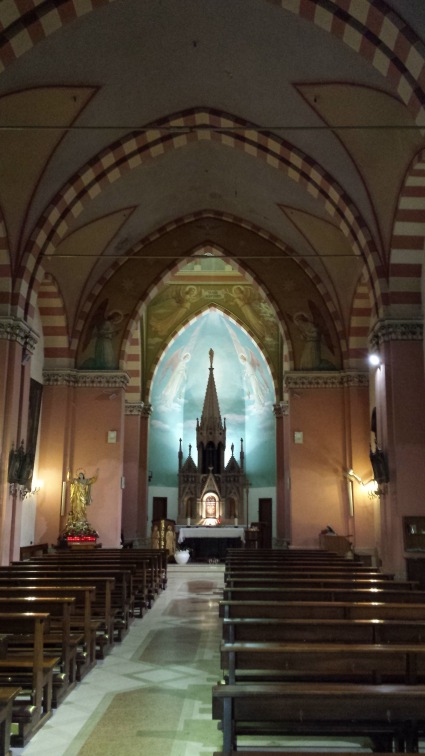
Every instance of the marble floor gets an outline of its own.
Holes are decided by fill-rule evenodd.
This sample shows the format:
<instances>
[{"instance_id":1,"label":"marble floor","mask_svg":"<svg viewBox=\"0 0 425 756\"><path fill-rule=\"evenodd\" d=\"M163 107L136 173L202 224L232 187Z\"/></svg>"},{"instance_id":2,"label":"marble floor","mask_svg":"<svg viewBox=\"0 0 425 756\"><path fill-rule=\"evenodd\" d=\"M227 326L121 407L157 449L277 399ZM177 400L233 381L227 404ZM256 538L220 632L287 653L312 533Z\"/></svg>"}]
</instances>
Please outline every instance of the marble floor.
<instances>
[{"instance_id":1,"label":"marble floor","mask_svg":"<svg viewBox=\"0 0 425 756\"><path fill-rule=\"evenodd\" d=\"M23 749L12 749L13 756L135 756L207 756L221 748L222 736L211 716L211 688L221 677L219 650L221 635L221 623L218 616L218 605L223 585L223 564L169 565L168 585L143 618L136 618L123 642L115 645L113 651L91 671L55 712L53 716ZM286 739L283 751L307 751L371 753L368 743L334 741L319 744L295 739ZM244 745L248 751L254 745L248 741ZM263 744L272 750L273 742Z\"/></svg>"}]
</instances>

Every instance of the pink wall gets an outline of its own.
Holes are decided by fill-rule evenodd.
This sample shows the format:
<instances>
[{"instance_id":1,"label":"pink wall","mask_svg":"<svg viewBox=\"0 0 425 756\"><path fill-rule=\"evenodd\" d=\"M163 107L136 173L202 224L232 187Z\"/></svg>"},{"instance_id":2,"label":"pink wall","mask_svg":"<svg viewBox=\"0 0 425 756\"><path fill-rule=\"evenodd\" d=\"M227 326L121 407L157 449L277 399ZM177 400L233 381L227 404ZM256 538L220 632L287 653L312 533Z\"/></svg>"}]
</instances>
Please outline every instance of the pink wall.
<instances>
[{"instance_id":1,"label":"pink wall","mask_svg":"<svg viewBox=\"0 0 425 756\"><path fill-rule=\"evenodd\" d=\"M318 547L319 531L329 524L341 535L354 535L355 524L350 512L346 472L356 462L362 471L366 469L369 450L368 423L368 388L351 389L341 388L310 388L291 390L290 395L290 436L291 516L292 546L311 548ZM369 506L362 509L359 494L355 491L355 513L358 518L358 528L356 545L364 545L363 540L373 518ZM295 432L303 433L303 443L295 443Z\"/></svg>"},{"instance_id":2,"label":"pink wall","mask_svg":"<svg viewBox=\"0 0 425 756\"><path fill-rule=\"evenodd\" d=\"M61 487L68 469L73 476L79 468L83 468L88 477L93 477L98 470L98 478L92 489L93 501L87 512L88 521L99 532L101 544L106 547L120 546L121 537L123 454L124 389L106 389L98 387L80 387L45 386L41 421L39 475L44 480L44 488L38 502L36 526L36 541L55 543L67 518L60 518ZM108 431L117 431L117 443L108 443ZM69 504L69 490L67 496L67 511Z\"/></svg>"},{"instance_id":3,"label":"pink wall","mask_svg":"<svg viewBox=\"0 0 425 756\"><path fill-rule=\"evenodd\" d=\"M378 442L387 455L389 470L389 481L385 495L381 499L382 534L381 538L383 567L395 572L400 578L405 576L405 567L402 516L424 514L425 468L425 387L422 342L417 340L384 342L382 346L382 367L377 370L375 376L375 386L378 426Z\"/></svg>"}]
</instances>

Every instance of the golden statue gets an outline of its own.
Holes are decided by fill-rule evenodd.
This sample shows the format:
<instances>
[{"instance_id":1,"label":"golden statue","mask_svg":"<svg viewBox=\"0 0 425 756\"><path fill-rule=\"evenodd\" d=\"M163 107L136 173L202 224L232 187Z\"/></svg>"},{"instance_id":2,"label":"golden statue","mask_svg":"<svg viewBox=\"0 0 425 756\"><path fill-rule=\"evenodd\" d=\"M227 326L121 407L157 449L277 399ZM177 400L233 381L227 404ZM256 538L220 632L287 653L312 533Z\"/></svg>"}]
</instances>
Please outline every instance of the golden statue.
<instances>
[{"instance_id":1,"label":"golden statue","mask_svg":"<svg viewBox=\"0 0 425 756\"><path fill-rule=\"evenodd\" d=\"M70 485L70 498L71 508L70 512L74 521L86 520L86 507L92 502L91 487L97 480L97 474L90 478L86 478L84 471L80 471L77 477L74 477Z\"/></svg>"},{"instance_id":2,"label":"golden statue","mask_svg":"<svg viewBox=\"0 0 425 756\"><path fill-rule=\"evenodd\" d=\"M86 512L86 508L92 502L91 487L97 480L98 474L90 478L86 478L84 471L79 471L77 475L70 482L70 508L65 529L60 538L61 541L72 540L93 540L98 537L98 533L90 524L87 519Z\"/></svg>"}]
</instances>

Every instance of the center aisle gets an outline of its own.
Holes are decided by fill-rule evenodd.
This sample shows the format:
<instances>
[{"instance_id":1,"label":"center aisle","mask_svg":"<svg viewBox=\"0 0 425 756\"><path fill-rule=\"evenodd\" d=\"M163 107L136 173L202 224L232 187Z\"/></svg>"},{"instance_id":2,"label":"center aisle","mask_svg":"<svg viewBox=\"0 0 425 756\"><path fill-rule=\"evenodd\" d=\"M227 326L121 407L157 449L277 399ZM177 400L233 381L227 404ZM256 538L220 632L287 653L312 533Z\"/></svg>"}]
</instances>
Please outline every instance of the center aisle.
<instances>
[{"instance_id":1,"label":"center aisle","mask_svg":"<svg viewBox=\"0 0 425 756\"><path fill-rule=\"evenodd\" d=\"M222 737L211 717L211 689L220 677L220 657L221 623L218 617L218 602L222 596L224 564L188 564L168 566L168 585L142 619L136 618L123 642L116 645L104 661L99 661L96 666L66 699L42 729L24 749L12 749L13 756L117 756L206 756L221 748Z\"/></svg>"}]
</instances>

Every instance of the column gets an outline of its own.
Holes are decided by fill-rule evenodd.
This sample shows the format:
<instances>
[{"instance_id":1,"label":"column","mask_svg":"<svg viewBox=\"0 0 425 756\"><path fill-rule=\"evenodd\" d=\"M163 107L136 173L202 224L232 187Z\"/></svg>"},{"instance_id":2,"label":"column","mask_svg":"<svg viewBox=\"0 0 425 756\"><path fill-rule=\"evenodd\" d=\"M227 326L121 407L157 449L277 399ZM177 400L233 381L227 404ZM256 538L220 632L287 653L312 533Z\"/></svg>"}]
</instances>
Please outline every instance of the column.
<instances>
[{"instance_id":1,"label":"column","mask_svg":"<svg viewBox=\"0 0 425 756\"><path fill-rule=\"evenodd\" d=\"M1 519L0 524L0 559L2 564L8 564L10 560L19 558L20 538L20 523L22 503L17 490L11 494L8 478L8 467L9 453L13 445L16 449L23 439L26 447L29 401L30 365L29 360L38 340L37 334L21 319L11 316L0 316L0 414L2 421L0 444L1 471L0 502Z\"/></svg>"},{"instance_id":2,"label":"column","mask_svg":"<svg viewBox=\"0 0 425 756\"><path fill-rule=\"evenodd\" d=\"M383 567L403 577L406 569L403 534L403 516L422 515L424 510L425 472L425 387L422 321L407 320L382 320L375 325L370 338L370 350L379 355L381 361L374 374L377 422L377 443L386 456L389 474L389 482L381 487L381 534Z\"/></svg>"},{"instance_id":3,"label":"column","mask_svg":"<svg viewBox=\"0 0 425 756\"><path fill-rule=\"evenodd\" d=\"M276 420L276 529L277 539L290 543L291 539L290 516L290 473L288 447L287 438L289 430L288 426L289 418L289 406L287 401L282 401L274 405L274 412Z\"/></svg>"}]
</instances>

